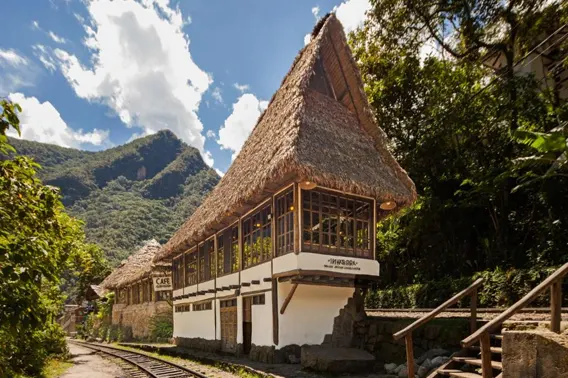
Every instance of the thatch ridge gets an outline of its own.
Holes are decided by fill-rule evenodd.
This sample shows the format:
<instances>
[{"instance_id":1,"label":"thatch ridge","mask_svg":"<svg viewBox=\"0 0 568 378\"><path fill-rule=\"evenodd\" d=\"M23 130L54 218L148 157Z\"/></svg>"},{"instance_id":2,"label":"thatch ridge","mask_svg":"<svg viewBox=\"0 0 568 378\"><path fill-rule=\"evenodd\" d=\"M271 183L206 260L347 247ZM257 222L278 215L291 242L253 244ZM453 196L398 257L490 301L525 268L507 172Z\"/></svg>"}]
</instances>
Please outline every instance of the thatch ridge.
<instances>
[{"instance_id":1,"label":"thatch ridge","mask_svg":"<svg viewBox=\"0 0 568 378\"><path fill-rule=\"evenodd\" d=\"M414 184L386 148L387 138L383 131L376 125L363 89L361 77L350 52L343 29L335 15L331 14L324 21L314 37L300 52L278 90L273 96L267 108L260 117L237 157L223 178L194 213L162 248L156 257L155 261L183 251L208 237L221 228L220 224L228 225L247 209L247 204L262 199L268 186L284 184L292 180L308 179L322 185L357 194L373 197L380 201L393 200L402 208L414 202L416 195ZM333 49L348 67L342 73L350 95L353 99L349 110L346 105L309 88L310 80L315 73L314 67L324 45Z\"/></svg>"},{"instance_id":2,"label":"thatch ridge","mask_svg":"<svg viewBox=\"0 0 568 378\"><path fill-rule=\"evenodd\" d=\"M161 245L156 240L152 239L144 243L144 245L137 251L121 263L120 266L113 270L100 285L103 289L111 290L125 286L150 274L154 266L153 259L160 249Z\"/></svg>"}]
</instances>

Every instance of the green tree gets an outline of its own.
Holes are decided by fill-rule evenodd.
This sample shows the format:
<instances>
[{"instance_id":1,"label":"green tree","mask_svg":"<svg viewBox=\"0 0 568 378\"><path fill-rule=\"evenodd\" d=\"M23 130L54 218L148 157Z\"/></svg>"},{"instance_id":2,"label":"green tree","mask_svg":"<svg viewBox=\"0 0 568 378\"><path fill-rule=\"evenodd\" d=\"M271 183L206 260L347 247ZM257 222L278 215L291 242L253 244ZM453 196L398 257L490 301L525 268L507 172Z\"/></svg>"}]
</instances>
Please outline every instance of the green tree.
<instances>
[{"instance_id":1,"label":"green tree","mask_svg":"<svg viewBox=\"0 0 568 378\"><path fill-rule=\"evenodd\" d=\"M80 223L66 214L56 188L44 185L36 177L37 164L27 157L14 155L0 161L0 376L10 376L20 374L38 375L47 357L54 353L66 353L64 334L54 320L61 310L63 297L59 286L61 275L70 269L81 269L74 274L84 286L86 281L99 274L102 264L100 253L84 243L84 234ZM11 128L20 132L17 113L21 110L19 106L3 99L0 103L2 110L0 118L0 151L5 154L15 150L7 143L6 132Z\"/></svg>"},{"instance_id":2,"label":"green tree","mask_svg":"<svg viewBox=\"0 0 568 378\"><path fill-rule=\"evenodd\" d=\"M432 2L383 0L374 2L365 26L350 36L350 42L361 71L366 93L378 123L392 140L391 151L416 183L420 201L399 216L384 220L378 229L380 259L385 269L385 281L398 284L427 282L445 277L470 276L477 272L498 267L531 268L558 264L565 260L568 238L561 225L568 223L568 189L566 178L559 175L549 177L538 185L529 185L513 191L525 178L527 171L519 171L517 161L530 153L529 147L510 137L513 130L547 133L568 119L564 104L557 101L556 92L543 89L541 82L531 75L508 75L505 70L488 69L485 60L489 53L513 51L514 62L533 46L537 35L543 36L565 16L566 7L541 9L532 2L524 2L507 10L507 3L484 1ZM512 31L505 25L503 35L494 31L512 13L517 20ZM442 54L424 55L425 47L433 41ZM508 45L509 33L515 33L515 40ZM503 36L498 40L488 40L493 35ZM555 23L542 21L555 19Z\"/></svg>"}]
</instances>

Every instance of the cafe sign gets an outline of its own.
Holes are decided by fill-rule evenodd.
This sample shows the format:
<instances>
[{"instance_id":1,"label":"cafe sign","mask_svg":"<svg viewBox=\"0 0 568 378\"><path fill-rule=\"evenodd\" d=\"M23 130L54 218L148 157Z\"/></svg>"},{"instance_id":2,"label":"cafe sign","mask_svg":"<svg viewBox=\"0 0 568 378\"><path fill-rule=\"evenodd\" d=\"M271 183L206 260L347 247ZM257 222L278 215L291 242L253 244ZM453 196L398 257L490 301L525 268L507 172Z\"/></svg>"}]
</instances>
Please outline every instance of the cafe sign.
<instances>
[{"instance_id":1,"label":"cafe sign","mask_svg":"<svg viewBox=\"0 0 568 378\"><path fill-rule=\"evenodd\" d=\"M162 276L160 277L154 277L153 280L154 291L162 291L171 290L173 289L172 285L172 281L171 277L167 276Z\"/></svg>"}]
</instances>

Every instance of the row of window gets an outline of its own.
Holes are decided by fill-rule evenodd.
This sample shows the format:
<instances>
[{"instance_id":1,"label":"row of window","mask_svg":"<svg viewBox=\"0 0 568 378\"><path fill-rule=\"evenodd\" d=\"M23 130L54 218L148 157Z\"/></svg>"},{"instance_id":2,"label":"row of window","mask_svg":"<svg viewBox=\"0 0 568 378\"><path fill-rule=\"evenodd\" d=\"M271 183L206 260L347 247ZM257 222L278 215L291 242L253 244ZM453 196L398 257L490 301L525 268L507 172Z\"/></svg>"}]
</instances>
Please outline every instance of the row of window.
<instances>
[{"instance_id":1,"label":"row of window","mask_svg":"<svg viewBox=\"0 0 568 378\"><path fill-rule=\"evenodd\" d=\"M274 198L274 209L270 202L241 219L242 247L239 243L239 223L228 228L173 259L173 272L174 290L193 285L239 271L242 264L242 270L270 260L273 255L279 256L292 252L294 248L294 217L295 211L294 190L290 188ZM317 188L316 190L302 190L301 229L301 251L365 258L373 258L372 244L374 212L373 201L365 198L345 195ZM273 249L273 237L276 242Z\"/></svg>"},{"instance_id":2,"label":"row of window","mask_svg":"<svg viewBox=\"0 0 568 378\"><path fill-rule=\"evenodd\" d=\"M115 292L115 303L130 305L158 301L166 301L171 299L171 291L153 291L153 283L151 279L147 279L123 288L117 289Z\"/></svg>"}]
</instances>

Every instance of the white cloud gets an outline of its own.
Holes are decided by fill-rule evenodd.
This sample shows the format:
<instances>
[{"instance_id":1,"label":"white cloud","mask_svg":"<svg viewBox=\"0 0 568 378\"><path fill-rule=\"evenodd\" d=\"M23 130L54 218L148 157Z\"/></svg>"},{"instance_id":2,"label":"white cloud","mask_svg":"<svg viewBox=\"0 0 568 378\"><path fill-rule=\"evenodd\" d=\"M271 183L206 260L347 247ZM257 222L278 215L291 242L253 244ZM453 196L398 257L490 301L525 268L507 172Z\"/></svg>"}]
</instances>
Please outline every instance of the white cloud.
<instances>
[{"instance_id":1,"label":"white cloud","mask_svg":"<svg viewBox=\"0 0 568 378\"><path fill-rule=\"evenodd\" d=\"M10 65L15 67L21 65L27 65L28 63L27 59L24 57L18 54L15 50L11 49L7 49L7 50L0 49L0 65L6 65L4 64Z\"/></svg>"},{"instance_id":2,"label":"white cloud","mask_svg":"<svg viewBox=\"0 0 568 378\"><path fill-rule=\"evenodd\" d=\"M247 84L244 84L242 85L238 83L234 83L234 87L242 93L249 90L250 88L251 87Z\"/></svg>"},{"instance_id":3,"label":"white cloud","mask_svg":"<svg viewBox=\"0 0 568 378\"><path fill-rule=\"evenodd\" d=\"M233 151L232 159L234 160L256 123L263 110L268 106L268 101L263 101L256 98L253 94L248 93L241 96L233 106L233 111L228 117L219 131L219 138L216 142L224 149L228 149Z\"/></svg>"},{"instance_id":4,"label":"white cloud","mask_svg":"<svg viewBox=\"0 0 568 378\"><path fill-rule=\"evenodd\" d=\"M315 17L316 21L319 20L320 16L319 14L320 10L319 6L315 6L317 7L313 7L311 11L312 11L313 16Z\"/></svg>"},{"instance_id":5,"label":"white cloud","mask_svg":"<svg viewBox=\"0 0 568 378\"><path fill-rule=\"evenodd\" d=\"M216 133L212 130L208 130L206 134L206 137L212 139L216 138Z\"/></svg>"},{"instance_id":6,"label":"white cloud","mask_svg":"<svg viewBox=\"0 0 568 378\"><path fill-rule=\"evenodd\" d=\"M19 54L15 49L0 49L0 96L4 96L11 92L13 92L25 87L29 87L33 86L36 77L38 73L37 67L26 57Z\"/></svg>"},{"instance_id":7,"label":"white cloud","mask_svg":"<svg viewBox=\"0 0 568 378\"><path fill-rule=\"evenodd\" d=\"M40 44L37 44L32 46L33 51L36 56L40 61L48 70L52 72L56 70L56 62L54 58L52 56L49 50L45 46Z\"/></svg>"},{"instance_id":8,"label":"white cloud","mask_svg":"<svg viewBox=\"0 0 568 378\"><path fill-rule=\"evenodd\" d=\"M32 29L36 30L40 30L41 29L39 25L38 21L34 20L32 22Z\"/></svg>"},{"instance_id":9,"label":"white cloud","mask_svg":"<svg viewBox=\"0 0 568 378\"><path fill-rule=\"evenodd\" d=\"M219 87L215 87L212 92L211 95L216 101L218 103L222 104L224 103L221 90Z\"/></svg>"},{"instance_id":10,"label":"white cloud","mask_svg":"<svg viewBox=\"0 0 568 378\"><path fill-rule=\"evenodd\" d=\"M304 38L304 45L307 45L311 40L311 34L309 33L305 35Z\"/></svg>"},{"instance_id":11,"label":"white cloud","mask_svg":"<svg viewBox=\"0 0 568 378\"><path fill-rule=\"evenodd\" d=\"M122 1L102 0L86 0L88 15L85 26L86 38L84 42L91 52L92 67L88 67L75 56L61 49L54 50L53 54L57 59L62 72L79 97L92 101L103 102L113 109L128 127L138 127L148 134L166 128L171 130L187 143L198 148L209 165L214 164L211 156L204 148L205 138L202 134L203 127L197 113L203 95L212 82L211 76L197 66L190 55L188 38L182 31L184 20L179 8L170 8L167 0Z\"/></svg>"},{"instance_id":12,"label":"white cloud","mask_svg":"<svg viewBox=\"0 0 568 378\"><path fill-rule=\"evenodd\" d=\"M55 107L48 101L41 103L36 97L27 97L21 93L12 93L7 97L14 102L19 104L22 108L22 112L20 116L22 139L32 140L47 143L56 144L65 147L81 147L82 144L87 143L98 146L109 144L108 139L109 131L95 129L90 132L84 132L81 130L74 130L68 127ZM13 130L9 135L17 137L16 133Z\"/></svg>"},{"instance_id":13,"label":"white cloud","mask_svg":"<svg viewBox=\"0 0 568 378\"><path fill-rule=\"evenodd\" d=\"M85 20L84 17L83 17L79 14L77 13L72 14L74 15L74 16L80 24L85 24Z\"/></svg>"},{"instance_id":14,"label":"white cloud","mask_svg":"<svg viewBox=\"0 0 568 378\"><path fill-rule=\"evenodd\" d=\"M372 8L369 0L346 0L338 6L334 7L333 11L335 12L337 17L343 25L346 33L348 33L363 25L366 16L365 13Z\"/></svg>"},{"instance_id":15,"label":"white cloud","mask_svg":"<svg viewBox=\"0 0 568 378\"><path fill-rule=\"evenodd\" d=\"M55 33L53 31L49 31L48 34L51 39L55 42L60 44L64 44L68 41L64 38L59 36Z\"/></svg>"},{"instance_id":16,"label":"white cloud","mask_svg":"<svg viewBox=\"0 0 568 378\"><path fill-rule=\"evenodd\" d=\"M217 173L220 177L222 177L226 174L220 170L216 168L214 168Z\"/></svg>"}]
</instances>

